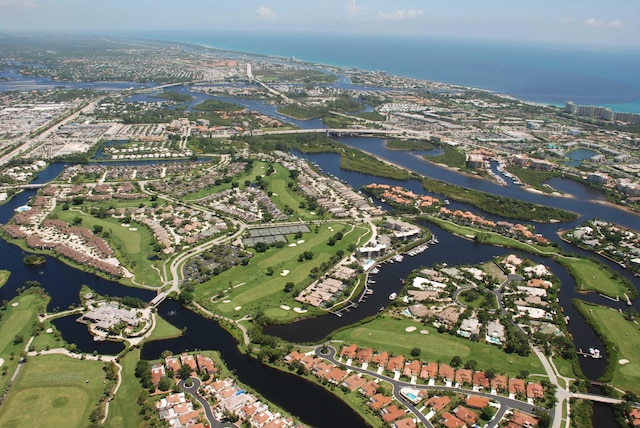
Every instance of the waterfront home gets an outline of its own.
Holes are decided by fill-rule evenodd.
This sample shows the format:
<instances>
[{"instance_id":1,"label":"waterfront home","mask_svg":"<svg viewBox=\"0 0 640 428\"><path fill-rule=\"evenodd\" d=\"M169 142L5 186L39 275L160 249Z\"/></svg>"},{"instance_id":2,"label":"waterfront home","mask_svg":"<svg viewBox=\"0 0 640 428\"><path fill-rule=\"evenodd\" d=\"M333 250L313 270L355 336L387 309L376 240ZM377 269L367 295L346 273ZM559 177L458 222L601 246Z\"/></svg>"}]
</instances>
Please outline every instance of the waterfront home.
<instances>
[{"instance_id":1,"label":"waterfront home","mask_svg":"<svg viewBox=\"0 0 640 428\"><path fill-rule=\"evenodd\" d=\"M339 368L334 366L334 367L329 370L324 376L324 378L328 380L330 383L338 385L348 374L348 372Z\"/></svg>"},{"instance_id":2,"label":"waterfront home","mask_svg":"<svg viewBox=\"0 0 640 428\"><path fill-rule=\"evenodd\" d=\"M197 365L201 373L212 374L213 374L217 371L215 367L211 358L197 354L196 359Z\"/></svg>"},{"instance_id":3,"label":"waterfront home","mask_svg":"<svg viewBox=\"0 0 640 428\"><path fill-rule=\"evenodd\" d=\"M379 393L378 393L374 395L369 399L369 406L374 410L379 410L390 403L391 403L392 399L391 397L385 396Z\"/></svg>"},{"instance_id":4,"label":"waterfront home","mask_svg":"<svg viewBox=\"0 0 640 428\"><path fill-rule=\"evenodd\" d=\"M293 351L284 357L284 361L288 364L290 364L295 361L299 361L306 357L306 354L298 352L299 351Z\"/></svg>"},{"instance_id":5,"label":"waterfront home","mask_svg":"<svg viewBox=\"0 0 640 428\"><path fill-rule=\"evenodd\" d=\"M347 388L351 391L353 391L360 388L361 387L366 383L366 379L362 378L359 374L354 374L346 378L342 383L342 385Z\"/></svg>"},{"instance_id":6,"label":"waterfront home","mask_svg":"<svg viewBox=\"0 0 640 428\"><path fill-rule=\"evenodd\" d=\"M167 369L174 372L174 374L178 372L179 371L181 366L180 361L176 356L171 355L165 357L165 365Z\"/></svg>"},{"instance_id":7,"label":"waterfront home","mask_svg":"<svg viewBox=\"0 0 640 428\"><path fill-rule=\"evenodd\" d=\"M361 386L358 390L361 394L365 396L370 398L371 397L377 392L378 386L379 386L377 382L373 380L372 380L368 382L367 382Z\"/></svg>"},{"instance_id":8,"label":"waterfront home","mask_svg":"<svg viewBox=\"0 0 640 428\"><path fill-rule=\"evenodd\" d=\"M392 424L392 428L414 428L416 427L416 423L414 419L410 417L405 418L397 420Z\"/></svg>"},{"instance_id":9,"label":"waterfront home","mask_svg":"<svg viewBox=\"0 0 640 428\"><path fill-rule=\"evenodd\" d=\"M406 411L399 408L394 404L387 407L382 410L380 414L385 423L389 423L393 421L406 415Z\"/></svg>"},{"instance_id":10,"label":"waterfront home","mask_svg":"<svg viewBox=\"0 0 640 428\"><path fill-rule=\"evenodd\" d=\"M182 353L180 357L181 365L186 366L190 368L192 372L197 370L197 365L196 361L194 357L185 353Z\"/></svg>"},{"instance_id":11,"label":"waterfront home","mask_svg":"<svg viewBox=\"0 0 640 428\"><path fill-rule=\"evenodd\" d=\"M160 364L154 364L151 369L151 374L152 384L156 386L158 385L161 379L165 374L165 369L164 365Z\"/></svg>"}]
</instances>

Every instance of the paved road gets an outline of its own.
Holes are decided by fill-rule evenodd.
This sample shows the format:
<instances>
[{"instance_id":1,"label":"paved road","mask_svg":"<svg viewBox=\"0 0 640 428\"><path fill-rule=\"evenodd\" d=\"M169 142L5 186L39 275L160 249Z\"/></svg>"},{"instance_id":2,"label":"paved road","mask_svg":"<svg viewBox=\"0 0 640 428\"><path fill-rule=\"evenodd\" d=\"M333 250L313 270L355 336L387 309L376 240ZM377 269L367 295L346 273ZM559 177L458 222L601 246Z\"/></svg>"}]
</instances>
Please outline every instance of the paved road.
<instances>
[{"instance_id":1,"label":"paved road","mask_svg":"<svg viewBox=\"0 0 640 428\"><path fill-rule=\"evenodd\" d=\"M400 393L401 388L406 387L417 389L432 390L446 390L464 394L472 394L489 398L500 403L500 408L492 420L487 426L491 428L496 427L505 414L508 409L519 409L527 413L533 413L536 406L517 400L505 397L482 392L477 392L453 387L449 387L438 385L431 386L422 384L416 385L406 382L392 379L384 375L380 375L375 372L355 366L349 366L335 359L336 352L335 348L328 346L328 354L321 354L322 345L315 349L316 355L337 365L344 365L354 371L366 374L375 378L388 382L392 385L394 397L408 408L415 416L420 421L428 428L434 427L419 410L411 403L404 398Z\"/></svg>"},{"instance_id":2,"label":"paved road","mask_svg":"<svg viewBox=\"0 0 640 428\"><path fill-rule=\"evenodd\" d=\"M198 393L199 387L200 389L201 382L198 378L193 377L189 378L193 381L193 385L190 387L185 386L186 379L181 380L177 385L186 392L194 397L201 405L204 410L207 419L210 427L215 428L223 428L227 426L216 419L215 418L211 407L207 400Z\"/></svg>"}]
</instances>

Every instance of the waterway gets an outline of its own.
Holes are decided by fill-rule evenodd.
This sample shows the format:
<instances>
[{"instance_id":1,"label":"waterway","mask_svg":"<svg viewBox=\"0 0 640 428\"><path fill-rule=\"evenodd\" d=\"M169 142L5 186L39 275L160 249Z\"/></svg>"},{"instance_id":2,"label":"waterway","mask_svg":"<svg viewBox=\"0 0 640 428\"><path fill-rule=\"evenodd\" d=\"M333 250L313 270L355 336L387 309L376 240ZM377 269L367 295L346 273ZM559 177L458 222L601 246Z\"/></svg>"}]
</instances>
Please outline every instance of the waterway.
<instances>
[{"instance_id":1,"label":"waterway","mask_svg":"<svg viewBox=\"0 0 640 428\"><path fill-rule=\"evenodd\" d=\"M168 349L176 352L199 349L217 349L240 380L250 385L267 398L314 426L363 426L364 422L339 400L319 387L293 376L273 370L240 353L233 339L217 323L180 308L175 302L167 301L158 310L179 328L187 327L187 333L179 338L149 343L143 350L143 358L158 358L162 351ZM550 185L571 197L559 197L525 191L517 186L500 186L488 180L459 173L424 161L421 156L431 154L427 152L390 151L384 147L384 140L372 138L339 138L342 143L361 149L429 177L495 194L512 197L577 212L580 218L572 222L548 225L536 224L536 229L550 239L556 240L557 229L574 227L586 219L597 217L637 229L639 216L622 209L608 205L599 193L577 183L563 179L552 179ZM480 244L454 236L430 224L441 243L412 258L407 257L404 262L384 265L375 279L374 293L356 309L339 318L332 315L305 320L285 326L269 326L265 332L297 342L316 342L339 328L375 314L388 303L388 294L401 289L400 279L419 267L445 262L451 265L480 263L513 251ZM151 301L152 291L124 287L118 284L75 269L49 256L45 264L32 268L21 263L25 253L17 247L0 240L0 268L12 271L9 281L0 291L0 299L10 300L15 294L15 289L28 280L38 280L51 296L50 310L55 308L64 309L79 302L79 287L85 283L101 294L116 296L130 295ZM550 267L563 283L559 296L560 302L571 321L568 326L577 347L587 348L593 346L605 351L602 343L572 307L571 300L577 297L616 307L622 307L593 294L577 294L573 280L566 270L550 259L522 254ZM422 194L426 193L417 180L398 181L374 177L364 174L340 170L338 154L301 155L321 166L324 171L333 174L357 189L372 182L382 182L402 186ZM84 326L67 316L54 322L67 341L75 343L84 352L117 352L123 345L107 342L93 342ZM7 223L16 207L26 204L36 192L28 189L0 207L0 223ZM258 100L221 98L226 101L242 104L249 109L276 117L275 107ZM607 354L602 360L581 359L582 370L593 380L603 373ZM38 174L37 182L45 182L58 175L64 164L53 164ZM304 128L317 128L323 126L313 121L294 121L283 118ZM465 204L452 202L450 207L482 212ZM581 252L565 243L559 244L574 252ZM634 284L638 287L638 280L632 277ZM607 262L611 266L621 270L617 265ZM298 400L302 395L309 400ZM486 218L499 218L485 214Z\"/></svg>"}]
</instances>

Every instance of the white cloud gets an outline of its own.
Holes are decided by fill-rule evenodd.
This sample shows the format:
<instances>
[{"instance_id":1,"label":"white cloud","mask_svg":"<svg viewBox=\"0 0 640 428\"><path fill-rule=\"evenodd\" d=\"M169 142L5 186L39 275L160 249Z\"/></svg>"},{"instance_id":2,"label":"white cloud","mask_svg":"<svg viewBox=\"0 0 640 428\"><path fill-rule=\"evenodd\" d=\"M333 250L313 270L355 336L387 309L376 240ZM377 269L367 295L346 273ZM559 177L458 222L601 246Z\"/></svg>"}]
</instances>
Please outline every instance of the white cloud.
<instances>
[{"instance_id":1,"label":"white cloud","mask_svg":"<svg viewBox=\"0 0 640 428\"><path fill-rule=\"evenodd\" d=\"M584 24L591 27L610 28L623 28L624 24L619 20L612 20L608 22L604 21L601 21L594 18L591 18L584 21Z\"/></svg>"},{"instance_id":2,"label":"white cloud","mask_svg":"<svg viewBox=\"0 0 640 428\"><path fill-rule=\"evenodd\" d=\"M564 25L565 24L570 24L574 22L574 20L570 18L561 18L559 22L559 23Z\"/></svg>"},{"instance_id":3,"label":"white cloud","mask_svg":"<svg viewBox=\"0 0 640 428\"><path fill-rule=\"evenodd\" d=\"M357 17L364 15L364 9L362 6L358 5L356 0L349 0L347 6L347 11L349 15L354 16L359 16Z\"/></svg>"},{"instance_id":4,"label":"white cloud","mask_svg":"<svg viewBox=\"0 0 640 428\"><path fill-rule=\"evenodd\" d=\"M261 6L256 11L260 18L268 20L275 18L275 14L271 8L267 7Z\"/></svg>"},{"instance_id":5,"label":"white cloud","mask_svg":"<svg viewBox=\"0 0 640 428\"><path fill-rule=\"evenodd\" d=\"M385 21L403 21L416 18L422 15L423 11L414 7L408 9L398 9L390 13L385 13L381 11L378 14L378 19Z\"/></svg>"}]
</instances>

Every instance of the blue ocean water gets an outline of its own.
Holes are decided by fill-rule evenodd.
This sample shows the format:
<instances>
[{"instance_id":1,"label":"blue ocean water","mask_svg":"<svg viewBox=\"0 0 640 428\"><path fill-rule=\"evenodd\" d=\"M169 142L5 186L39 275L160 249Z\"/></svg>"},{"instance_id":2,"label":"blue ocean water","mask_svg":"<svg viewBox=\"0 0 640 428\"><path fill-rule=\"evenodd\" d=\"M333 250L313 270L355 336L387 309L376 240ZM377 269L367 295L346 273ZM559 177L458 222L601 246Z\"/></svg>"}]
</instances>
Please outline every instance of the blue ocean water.
<instances>
[{"instance_id":1,"label":"blue ocean water","mask_svg":"<svg viewBox=\"0 0 640 428\"><path fill-rule=\"evenodd\" d=\"M211 33L146 34L148 38L196 43L227 50L296 58L305 61L344 67L356 67L367 70L383 70L392 74L486 89L532 102L561 105L570 100L583 105L609 106L615 111L640 112L640 80L636 77L640 69L640 49L612 49L554 45L519 44L503 42L469 41L400 36L337 34Z\"/></svg>"}]
</instances>

